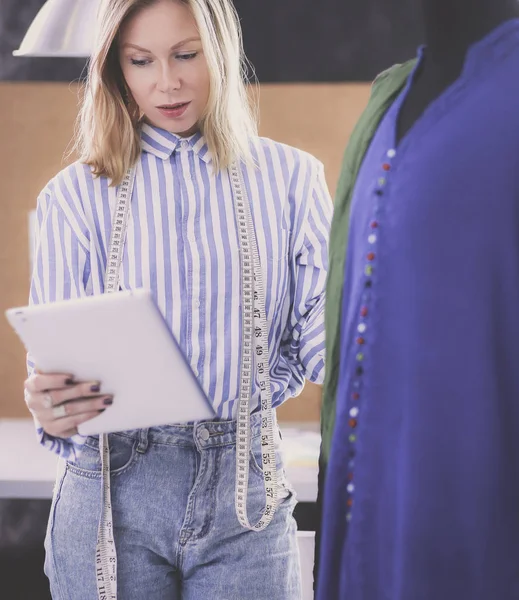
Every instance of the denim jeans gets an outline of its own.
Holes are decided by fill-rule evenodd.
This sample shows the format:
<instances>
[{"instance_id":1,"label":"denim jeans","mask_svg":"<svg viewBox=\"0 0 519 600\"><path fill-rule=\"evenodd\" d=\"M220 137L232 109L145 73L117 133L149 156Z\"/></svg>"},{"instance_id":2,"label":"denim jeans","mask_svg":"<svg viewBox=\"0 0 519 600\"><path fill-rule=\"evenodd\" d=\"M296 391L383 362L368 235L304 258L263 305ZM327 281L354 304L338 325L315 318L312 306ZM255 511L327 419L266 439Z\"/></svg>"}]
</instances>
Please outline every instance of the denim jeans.
<instances>
[{"instance_id":1,"label":"denim jeans","mask_svg":"<svg viewBox=\"0 0 519 600\"><path fill-rule=\"evenodd\" d=\"M118 558L118 600L301 600L300 568L293 514L295 497L286 480L278 451L279 503L275 517L265 531L255 532L243 529L236 518L234 500L236 451L235 440L235 422L217 422L161 427L117 433L109 435L114 535ZM97 437L89 437L77 461L66 463L57 481L47 530L45 572L49 578L53 600L97 600L95 554L101 495L100 457ZM248 512L251 523L256 522L265 503L260 448L260 416L254 414L251 419L252 445L250 464Z\"/></svg>"}]
</instances>

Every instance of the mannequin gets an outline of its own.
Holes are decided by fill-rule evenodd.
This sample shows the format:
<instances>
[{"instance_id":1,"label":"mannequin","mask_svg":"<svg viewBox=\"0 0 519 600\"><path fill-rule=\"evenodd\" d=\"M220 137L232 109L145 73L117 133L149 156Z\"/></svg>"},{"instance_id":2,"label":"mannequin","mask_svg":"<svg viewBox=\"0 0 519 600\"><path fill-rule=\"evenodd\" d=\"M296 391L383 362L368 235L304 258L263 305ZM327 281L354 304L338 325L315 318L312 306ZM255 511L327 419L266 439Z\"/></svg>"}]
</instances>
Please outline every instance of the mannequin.
<instances>
[{"instance_id":1,"label":"mannequin","mask_svg":"<svg viewBox=\"0 0 519 600\"><path fill-rule=\"evenodd\" d=\"M317 600L517 600L519 596L519 403L519 337L519 222L518 217L519 173L519 2L515 0L423 0L426 41L416 60L391 68L375 81L369 103L345 153L330 240L330 265L327 290L327 371L331 373L324 390L323 425L334 415L334 426L322 429L326 469L317 590Z\"/></svg>"},{"instance_id":2,"label":"mannequin","mask_svg":"<svg viewBox=\"0 0 519 600\"><path fill-rule=\"evenodd\" d=\"M406 134L430 103L435 99L458 78L461 73L467 50L469 46L483 37L502 23L519 15L519 2L515 0L423 0L423 10L427 51L422 69L418 74L402 108L398 122L398 142Z\"/></svg>"}]
</instances>

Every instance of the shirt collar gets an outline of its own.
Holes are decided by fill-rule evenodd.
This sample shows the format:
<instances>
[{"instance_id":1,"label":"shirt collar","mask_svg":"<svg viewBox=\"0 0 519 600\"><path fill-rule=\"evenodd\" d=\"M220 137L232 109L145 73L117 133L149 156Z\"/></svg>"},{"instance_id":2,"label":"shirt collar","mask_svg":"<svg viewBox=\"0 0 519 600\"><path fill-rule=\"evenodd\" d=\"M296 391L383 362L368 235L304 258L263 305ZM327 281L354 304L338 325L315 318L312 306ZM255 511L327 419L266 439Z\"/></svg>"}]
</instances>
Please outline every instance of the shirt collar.
<instances>
[{"instance_id":1,"label":"shirt collar","mask_svg":"<svg viewBox=\"0 0 519 600\"><path fill-rule=\"evenodd\" d=\"M141 149L163 160L167 160L177 148L185 147L193 151L201 159L207 163L211 162L211 156L207 144L203 135L199 132L185 138L157 127L151 125L147 123L143 123L141 129Z\"/></svg>"}]
</instances>

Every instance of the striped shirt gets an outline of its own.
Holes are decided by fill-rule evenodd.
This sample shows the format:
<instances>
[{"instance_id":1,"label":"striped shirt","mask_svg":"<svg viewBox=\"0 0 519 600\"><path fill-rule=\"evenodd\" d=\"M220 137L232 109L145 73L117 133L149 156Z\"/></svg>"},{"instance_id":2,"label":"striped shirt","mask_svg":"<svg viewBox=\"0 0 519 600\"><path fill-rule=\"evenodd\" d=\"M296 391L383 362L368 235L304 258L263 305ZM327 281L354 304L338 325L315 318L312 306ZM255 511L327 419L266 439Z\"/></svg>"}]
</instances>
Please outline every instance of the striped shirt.
<instances>
[{"instance_id":1,"label":"striped shirt","mask_svg":"<svg viewBox=\"0 0 519 600\"><path fill-rule=\"evenodd\" d=\"M206 142L200 132L185 140L164 130L144 124L141 136L142 152L138 160L125 248L120 275L120 289L150 288L154 298L204 390L221 419L236 418L241 362L241 277L239 243L230 176L227 170L215 174ZM274 407L300 392L306 379L321 383L324 377L324 290L328 264L327 247L332 205L325 181L323 164L307 153L262 137L251 142L256 166L242 165L243 181L249 198L264 280L269 338L271 383ZM104 177L94 177L89 166L75 162L52 179L39 196L37 209L38 229L29 303L36 304L103 293L103 283L117 189ZM65 440L50 437L38 426L40 441L65 458L81 444L81 435ZM259 410L259 387L252 383L251 412ZM29 372L34 368L29 356Z\"/></svg>"}]
</instances>

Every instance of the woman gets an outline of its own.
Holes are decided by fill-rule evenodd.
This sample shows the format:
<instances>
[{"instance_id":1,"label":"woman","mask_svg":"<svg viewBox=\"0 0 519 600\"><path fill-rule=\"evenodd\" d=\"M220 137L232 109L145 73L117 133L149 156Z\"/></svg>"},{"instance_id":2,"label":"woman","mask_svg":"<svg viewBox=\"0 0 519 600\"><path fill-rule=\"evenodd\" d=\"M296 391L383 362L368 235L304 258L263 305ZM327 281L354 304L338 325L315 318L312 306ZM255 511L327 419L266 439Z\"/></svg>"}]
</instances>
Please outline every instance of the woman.
<instances>
[{"instance_id":1,"label":"woman","mask_svg":"<svg viewBox=\"0 0 519 600\"><path fill-rule=\"evenodd\" d=\"M71 374L42 374L29 362L30 376L26 383L26 401L36 420L41 442L67 460L56 486L46 541L46 568L54 598L69 600L115 596L115 574L119 597L125 600L199 599L210 596L219 600L300 599L301 592L293 510L295 502L279 459L270 473L273 454L262 450L271 423L276 445L280 437L270 410L301 391L305 377L320 383L323 378L323 294L327 265L327 242L331 205L321 164L306 153L257 136L243 80L241 39L238 20L229 0L107 0L101 5L99 35L91 63L78 134L79 161L58 174L40 194L38 212L40 228L31 293L32 304L107 292L105 280L114 215L122 187L134 184L125 247L119 272L119 289L149 288L219 417L215 422L164 426L109 435L111 499L117 564L108 594L107 555L100 554L96 581L95 547L101 504L101 439L77 435L77 426L118 400L102 392L102 382L76 382ZM244 272L240 202L250 213L251 248L257 247L254 305L255 335L269 339L262 349L255 341L255 372L249 392L244 383L244 361L249 345L243 342L245 301ZM250 439L248 499L242 502L236 475L237 406L247 406L246 433ZM273 494L268 482L278 480ZM235 486L241 499L233 502ZM173 400L175 380L168 392Z\"/></svg>"}]
</instances>

